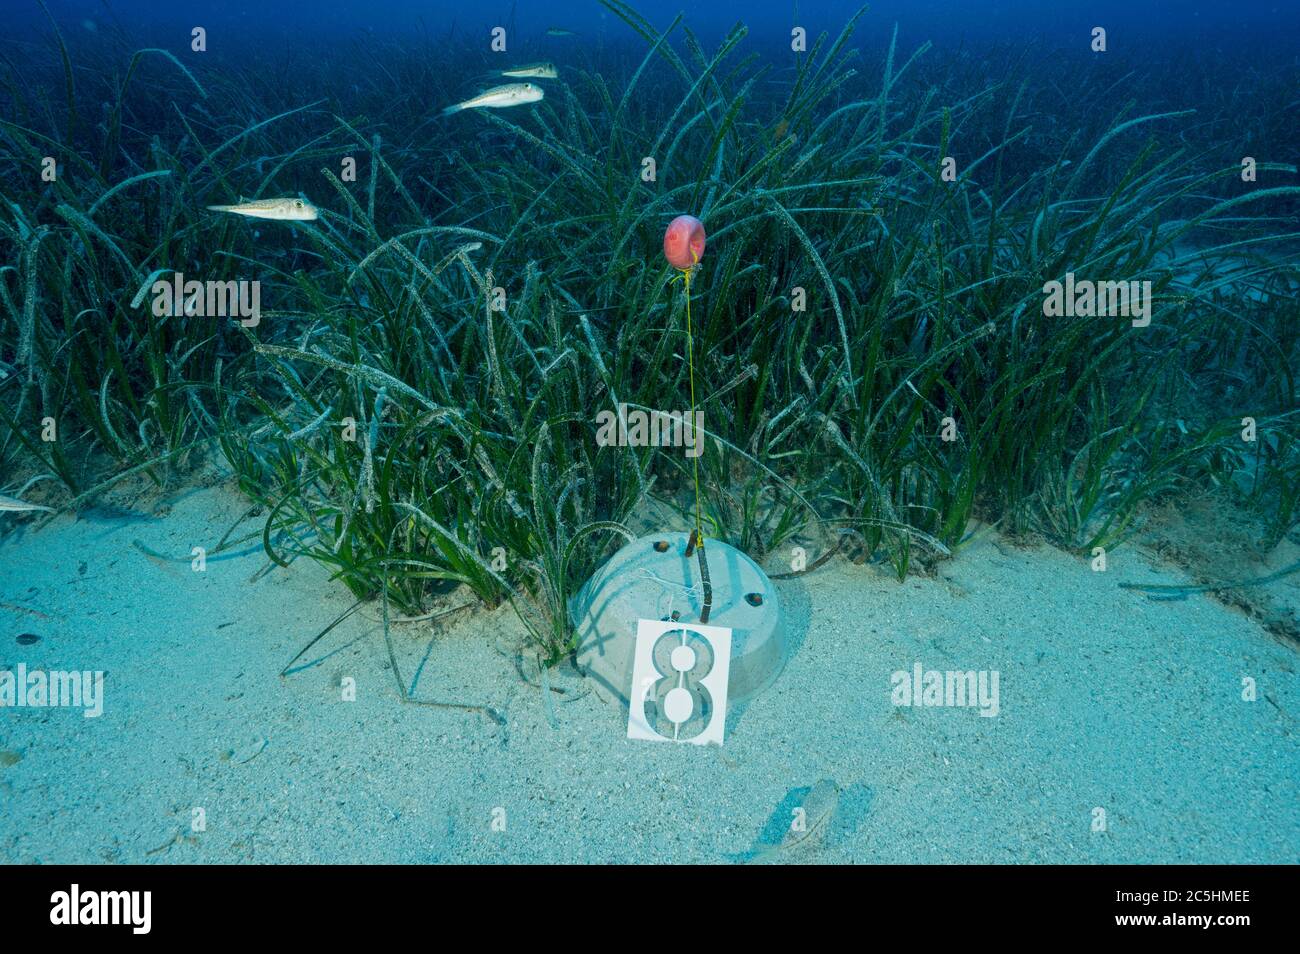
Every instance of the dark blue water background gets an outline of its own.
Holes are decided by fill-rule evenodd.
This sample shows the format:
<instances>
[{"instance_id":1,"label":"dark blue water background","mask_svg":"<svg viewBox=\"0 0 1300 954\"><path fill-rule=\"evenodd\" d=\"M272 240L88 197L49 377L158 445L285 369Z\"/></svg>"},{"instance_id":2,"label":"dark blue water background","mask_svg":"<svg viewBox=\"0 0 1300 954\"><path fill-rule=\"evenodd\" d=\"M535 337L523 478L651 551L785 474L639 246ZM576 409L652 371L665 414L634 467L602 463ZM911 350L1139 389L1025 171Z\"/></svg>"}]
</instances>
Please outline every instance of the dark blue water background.
<instances>
[{"instance_id":1,"label":"dark blue water background","mask_svg":"<svg viewBox=\"0 0 1300 954\"><path fill-rule=\"evenodd\" d=\"M135 38L184 46L190 26L203 26L220 45L290 44L325 35L364 32L486 47L492 26L511 27L510 40L556 49L567 43L607 43L633 37L631 29L596 0L491 0L469 3L446 0L268 0L259 4L226 0L47 0L48 8L65 29L100 32L119 27ZM1087 43L1092 27L1105 26L1111 51L1133 56L1156 54L1171 44L1227 53L1266 48L1288 54L1288 62L1300 54L1300 2L1293 0L1104 0L1085 3L1062 0L1005 0L999 3L964 0L882 0L871 5L854 42L885 44L896 23L905 49L929 39L938 45L1023 40L1064 47ZM658 27L666 27L679 10L703 41L713 42L737 22L745 22L756 40L787 38L792 25L805 26L811 38L826 30L834 35L860 3L843 0L733 0L686 4L657 1L635 4L639 12ZM49 29L36 0L4 0L7 21L1 31L13 39ZM570 29L580 35L561 42L543 35L550 26Z\"/></svg>"}]
</instances>

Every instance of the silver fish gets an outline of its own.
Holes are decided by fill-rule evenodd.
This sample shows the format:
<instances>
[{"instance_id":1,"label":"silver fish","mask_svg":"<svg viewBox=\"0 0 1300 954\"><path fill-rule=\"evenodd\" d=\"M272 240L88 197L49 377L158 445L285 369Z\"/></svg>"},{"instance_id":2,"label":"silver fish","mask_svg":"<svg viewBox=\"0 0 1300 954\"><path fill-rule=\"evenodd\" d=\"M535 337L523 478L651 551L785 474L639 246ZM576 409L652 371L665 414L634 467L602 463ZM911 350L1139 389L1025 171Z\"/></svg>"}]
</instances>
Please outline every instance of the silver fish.
<instances>
[{"instance_id":1,"label":"silver fish","mask_svg":"<svg viewBox=\"0 0 1300 954\"><path fill-rule=\"evenodd\" d=\"M54 512L53 508L35 504L28 503L9 496L0 495L0 511L22 512L35 511Z\"/></svg>"},{"instance_id":2,"label":"silver fish","mask_svg":"<svg viewBox=\"0 0 1300 954\"><path fill-rule=\"evenodd\" d=\"M465 109L486 108L506 108L539 101L545 97L541 88L531 83L515 83L492 88L470 99L443 109L443 115L448 115Z\"/></svg>"},{"instance_id":3,"label":"silver fish","mask_svg":"<svg viewBox=\"0 0 1300 954\"><path fill-rule=\"evenodd\" d=\"M547 29L546 34L553 37L564 37L577 36L576 32L565 29L553 27Z\"/></svg>"},{"instance_id":4,"label":"silver fish","mask_svg":"<svg viewBox=\"0 0 1300 954\"><path fill-rule=\"evenodd\" d=\"M310 203L300 198L278 198L248 201L232 205L214 205L206 207L211 211L226 212L257 218L281 221L315 221L318 217L318 210Z\"/></svg>"},{"instance_id":5,"label":"silver fish","mask_svg":"<svg viewBox=\"0 0 1300 954\"><path fill-rule=\"evenodd\" d=\"M558 75L556 67L551 62L540 62L523 65L502 71L500 75L506 77L519 78L556 79Z\"/></svg>"}]
</instances>

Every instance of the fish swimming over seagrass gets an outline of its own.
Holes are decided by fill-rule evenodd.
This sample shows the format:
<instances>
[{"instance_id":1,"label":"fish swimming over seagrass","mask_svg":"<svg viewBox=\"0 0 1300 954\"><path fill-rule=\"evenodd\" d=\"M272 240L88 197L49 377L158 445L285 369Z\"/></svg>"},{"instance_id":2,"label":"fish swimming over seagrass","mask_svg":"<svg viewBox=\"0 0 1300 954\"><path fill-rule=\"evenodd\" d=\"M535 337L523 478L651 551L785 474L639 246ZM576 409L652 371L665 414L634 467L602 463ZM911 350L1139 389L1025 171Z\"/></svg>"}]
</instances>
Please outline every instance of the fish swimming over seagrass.
<instances>
[{"instance_id":1,"label":"fish swimming over seagrass","mask_svg":"<svg viewBox=\"0 0 1300 954\"><path fill-rule=\"evenodd\" d=\"M780 841L774 844L764 844L756 843L754 848L736 860L746 864L768 864L794 854L802 849L824 842L839 803L841 791L838 785L830 779L822 779L815 784L793 808L789 825Z\"/></svg>"},{"instance_id":2,"label":"fish swimming over seagrass","mask_svg":"<svg viewBox=\"0 0 1300 954\"><path fill-rule=\"evenodd\" d=\"M209 211L227 212L255 218L282 221L315 221L318 217L318 211L311 203L299 198L278 198L247 201L232 205L212 205L207 207Z\"/></svg>"},{"instance_id":3,"label":"fish swimming over seagrass","mask_svg":"<svg viewBox=\"0 0 1300 954\"><path fill-rule=\"evenodd\" d=\"M463 110L481 108L506 108L539 101L545 97L541 88L531 83L515 83L492 88L468 100L445 108L442 114L447 115Z\"/></svg>"},{"instance_id":4,"label":"fish swimming over seagrass","mask_svg":"<svg viewBox=\"0 0 1300 954\"><path fill-rule=\"evenodd\" d=\"M12 497L0 495L0 511L22 512L33 511L54 512L53 508L25 502Z\"/></svg>"},{"instance_id":5,"label":"fish swimming over seagrass","mask_svg":"<svg viewBox=\"0 0 1300 954\"><path fill-rule=\"evenodd\" d=\"M556 79L558 75L556 67L551 62L538 62L519 66L501 71L500 75L512 78L519 78Z\"/></svg>"}]
</instances>

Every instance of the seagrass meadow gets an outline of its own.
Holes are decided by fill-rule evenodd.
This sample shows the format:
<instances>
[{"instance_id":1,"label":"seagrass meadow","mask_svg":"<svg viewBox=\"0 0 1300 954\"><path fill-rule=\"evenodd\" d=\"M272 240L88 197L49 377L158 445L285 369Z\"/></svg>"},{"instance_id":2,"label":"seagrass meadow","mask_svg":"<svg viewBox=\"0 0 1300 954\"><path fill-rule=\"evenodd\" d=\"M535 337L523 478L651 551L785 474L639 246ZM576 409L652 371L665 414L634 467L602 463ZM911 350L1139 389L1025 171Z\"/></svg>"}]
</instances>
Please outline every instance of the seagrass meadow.
<instances>
[{"instance_id":1,"label":"seagrass meadow","mask_svg":"<svg viewBox=\"0 0 1300 954\"><path fill-rule=\"evenodd\" d=\"M647 527L687 530L695 518L693 461L676 447L604 446L594 438L601 411L699 408L706 434L698 476L704 534L748 554L782 585L832 572L840 586L896 601L966 561L987 559L990 533L1013 555L1038 546L1091 579L1180 516L1208 509L1217 521L1159 550L1184 576L1129 597L1226 604L1295 649L1294 573L1300 566L1300 178L1300 61L1280 48L1134 47L1081 34L930 40L865 8L807 28L806 46L793 52L789 29L748 26L740 9L721 27L612 0L581 7L607 34L517 29L501 54L486 31L431 19L402 33L361 29L259 45L212 27L198 52L189 33L98 9L91 28L51 0L34 1L24 34L0 45L0 494L41 509L0 511L12 561L40 537L112 512L124 521L189 488L219 484L240 500L199 538L117 549L187 573L194 545L212 562L253 551L263 579L312 563L343 606L279 623L300 646L349 613L382 621L390 664L402 622L518 618L545 697L576 646L568 601L606 558ZM259 314L245 318L156 309L157 289L179 277L259 289ZM443 114L524 60L556 65L537 103ZM664 226L684 212L706 225L708 248L686 287L662 255ZM1048 307L1055 283L1134 289L1130 312ZM266 221L207 208L286 196L314 205L315 221ZM71 560L95 571L109 555L90 543ZM25 599L17 571L1 596L8 605ZM1251 599L1267 583L1280 595L1269 611Z\"/></svg>"},{"instance_id":2,"label":"seagrass meadow","mask_svg":"<svg viewBox=\"0 0 1300 954\"><path fill-rule=\"evenodd\" d=\"M124 32L69 38L51 17L47 46L8 52L4 75L0 455L7 490L74 513L129 474L170 485L208 458L227 466L254 505L271 561L305 555L328 564L354 595L422 613L432 595L462 583L485 605L514 600L553 659L570 647L563 604L649 497L684 506L683 459L656 448L597 448L591 421L603 407L675 408L685 403L684 314L656 244L667 218L691 210L709 226L710 253L692 287L705 428L704 503L710 532L761 559L802 536L888 562L901 577L959 549L975 517L1085 553L1122 543L1146 502L1191 488L1225 487L1259 518L1265 546L1293 532L1300 514L1297 390L1296 151L1295 62L1191 95L1176 78L1198 68L1176 60L1155 70L1077 50L1063 71L1055 54L1009 45L990 56L920 44L862 49L853 36L862 14L787 56L740 24L707 47L680 16L660 31L622 2L605 5L642 39L581 50L540 105L440 118L432 105L455 101L495 55L449 35L408 42L357 40L338 51L357 64L347 77L287 54L256 69L159 48L132 49ZM261 323L153 315L149 287L171 273L262 284ZM1075 278L1151 283L1149 325L1118 317L1044 317L1044 283ZM320 221L295 226L213 215L204 206L278 194L304 196L321 207ZM1243 183L1242 157L1255 153L1256 175ZM57 162L57 178L42 181L44 156ZM1242 441L1244 417L1254 419L1257 440Z\"/></svg>"}]
</instances>

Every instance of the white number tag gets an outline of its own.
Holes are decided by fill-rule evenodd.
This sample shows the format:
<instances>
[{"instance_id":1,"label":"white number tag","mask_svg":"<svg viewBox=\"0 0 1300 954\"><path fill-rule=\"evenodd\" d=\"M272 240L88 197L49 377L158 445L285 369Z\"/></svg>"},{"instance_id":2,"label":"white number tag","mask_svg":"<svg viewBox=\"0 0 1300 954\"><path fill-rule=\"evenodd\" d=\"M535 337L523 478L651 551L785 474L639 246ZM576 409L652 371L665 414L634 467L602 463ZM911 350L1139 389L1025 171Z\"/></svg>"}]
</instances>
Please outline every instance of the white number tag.
<instances>
[{"instance_id":1,"label":"white number tag","mask_svg":"<svg viewBox=\"0 0 1300 954\"><path fill-rule=\"evenodd\" d=\"M632 739L684 742L696 744L723 743L732 637L732 629L694 623L640 619L637 628L627 737Z\"/></svg>"}]
</instances>

